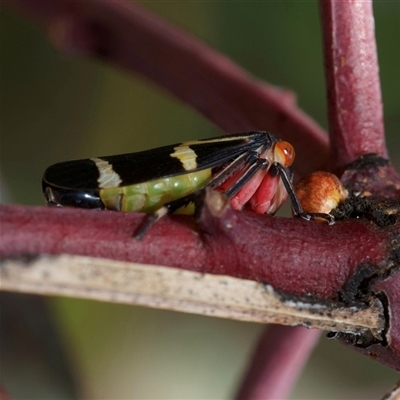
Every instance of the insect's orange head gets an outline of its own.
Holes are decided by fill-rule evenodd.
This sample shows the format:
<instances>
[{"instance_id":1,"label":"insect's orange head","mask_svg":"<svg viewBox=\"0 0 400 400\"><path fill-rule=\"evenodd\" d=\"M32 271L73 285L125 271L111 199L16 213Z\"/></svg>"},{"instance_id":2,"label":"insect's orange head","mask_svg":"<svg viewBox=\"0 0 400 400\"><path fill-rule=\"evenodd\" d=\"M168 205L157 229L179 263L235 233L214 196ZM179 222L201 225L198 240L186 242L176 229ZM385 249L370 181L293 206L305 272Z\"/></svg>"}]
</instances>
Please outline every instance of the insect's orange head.
<instances>
[{"instance_id":1,"label":"insect's orange head","mask_svg":"<svg viewBox=\"0 0 400 400\"><path fill-rule=\"evenodd\" d=\"M295 151L292 145L289 143L285 141L279 141L275 144L274 151L274 155L275 161L280 163L282 166L287 167L291 166L293 164L295 156Z\"/></svg>"}]
</instances>

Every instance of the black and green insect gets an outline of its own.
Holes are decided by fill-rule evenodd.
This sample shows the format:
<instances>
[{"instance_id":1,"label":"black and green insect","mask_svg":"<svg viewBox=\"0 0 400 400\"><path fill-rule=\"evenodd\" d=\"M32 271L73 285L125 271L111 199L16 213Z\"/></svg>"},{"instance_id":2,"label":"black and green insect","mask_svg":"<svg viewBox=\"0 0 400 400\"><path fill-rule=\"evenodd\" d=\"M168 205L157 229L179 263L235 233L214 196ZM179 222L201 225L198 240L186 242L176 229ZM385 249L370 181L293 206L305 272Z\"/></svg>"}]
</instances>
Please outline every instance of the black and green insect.
<instances>
[{"instance_id":1,"label":"black and green insect","mask_svg":"<svg viewBox=\"0 0 400 400\"><path fill-rule=\"evenodd\" d=\"M231 207L237 210L248 207L258 213L273 214L289 196L291 200L294 213L302 218L309 219L314 216L304 213L293 188L291 166L294 160L295 153L292 145L267 132L255 131L208 139L185 142L140 152L63 162L52 165L44 173L42 184L44 194L48 205L117 210L117 211L153 213L153 217L139 231L140 237L151 222L168 213L176 212L189 214L194 212L193 202L196 196L206 188L214 189L224 193L230 200Z\"/></svg>"}]
</instances>

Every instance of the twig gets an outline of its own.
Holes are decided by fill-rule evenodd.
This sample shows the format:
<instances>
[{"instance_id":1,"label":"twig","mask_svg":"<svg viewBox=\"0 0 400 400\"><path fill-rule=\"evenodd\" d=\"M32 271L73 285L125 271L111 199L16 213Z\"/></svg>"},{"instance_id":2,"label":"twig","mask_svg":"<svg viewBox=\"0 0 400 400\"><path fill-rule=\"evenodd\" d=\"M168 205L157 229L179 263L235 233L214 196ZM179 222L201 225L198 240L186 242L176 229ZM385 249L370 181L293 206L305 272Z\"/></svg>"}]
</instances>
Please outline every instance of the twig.
<instances>
[{"instance_id":1,"label":"twig","mask_svg":"<svg viewBox=\"0 0 400 400\"><path fill-rule=\"evenodd\" d=\"M113 302L133 304L218 317L263 323L272 323L286 325L303 325L307 327L359 334L371 332L374 337L379 337L384 327L384 321L379 303L366 307L362 305L349 307L332 302L318 302L316 298L306 300L278 294L271 286L256 282L226 276L207 274L165 267L78 256L62 255L58 256L43 256L31 259L16 259L2 260L0 290L46 295L59 295Z\"/></svg>"},{"instance_id":2,"label":"twig","mask_svg":"<svg viewBox=\"0 0 400 400\"><path fill-rule=\"evenodd\" d=\"M331 158L332 168L338 172L342 172L345 165L354 161L364 154L375 153L384 157L388 157L385 140L383 121L383 112L380 85L372 6L372 1L347 1L321 0L320 5L325 57L328 107L329 129L331 144Z\"/></svg>"}]
</instances>

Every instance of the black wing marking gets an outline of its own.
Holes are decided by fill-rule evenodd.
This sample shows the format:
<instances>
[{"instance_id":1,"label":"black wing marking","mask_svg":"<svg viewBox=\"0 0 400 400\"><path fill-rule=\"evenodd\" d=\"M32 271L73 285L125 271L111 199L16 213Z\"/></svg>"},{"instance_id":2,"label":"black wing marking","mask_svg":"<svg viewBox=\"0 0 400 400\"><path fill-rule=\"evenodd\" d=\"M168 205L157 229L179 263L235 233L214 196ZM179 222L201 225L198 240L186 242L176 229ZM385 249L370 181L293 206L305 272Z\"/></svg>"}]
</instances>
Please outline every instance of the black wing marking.
<instances>
[{"instance_id":1,"label":"black wing marking","mask_svg":"<svg viewBox=\"0 0 400 400\"><path fill-rule=\"evenodd\" d=\"M98 189L98 185L97 180L99 176L99 171L95 163L89 159L83 159L79 160L74 160L58 163L50 166L45 171L42 182L43 190L48 186L56 187L65 189L90 190Z\"/></svg>"},{"instance_id":2,"label":"black wing marking","mask_svg":"<svg viewBox=\"0 0 400 400\"><path fill-rule=\"evenodd\" d=\"M98 157L112 164L113 169L120 177L122 181L120 187L149 181L165 177L174 176L189 172L184 170L180 160L171 156L177 146L189 146L196 154L197 167L193 170L200 170L219 166L246 151L255 149L262 145L270 145L278 139L268 133L257 131L194 141L190 141L134 153L130 153L112 156ZM97 180L99 176L98 168L91 159L83 159L64 162L52 165L45 171L43 182L53 186L81 190L98 188Z\"/></svg>"}]
</instances>

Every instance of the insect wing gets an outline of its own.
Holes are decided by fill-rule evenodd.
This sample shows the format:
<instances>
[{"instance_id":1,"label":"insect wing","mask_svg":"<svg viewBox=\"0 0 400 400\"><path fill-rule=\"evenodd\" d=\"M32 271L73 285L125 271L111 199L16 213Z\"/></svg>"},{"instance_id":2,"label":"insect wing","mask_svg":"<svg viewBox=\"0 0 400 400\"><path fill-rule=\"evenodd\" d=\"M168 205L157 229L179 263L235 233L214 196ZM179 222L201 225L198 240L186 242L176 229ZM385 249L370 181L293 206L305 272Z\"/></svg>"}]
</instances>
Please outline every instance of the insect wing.
<instances>
[{"instance_id":1,"label":"insect wing","mask_svg":"<svg viewBox=\"0 0 400 400\"><path fill-rule=\"evenodd\" d=\"M273 137L264 132L252 132L195 141L190 141L135 153L130 153L112 156L107 156L90 159L75 160L63 162L50 166L45 172L43 179L43 186L48 185L67 189L90 190L99 188L99 166L102 161L105 168L109 168L110 172L115 174L113 179L114 187L130 185L149 181L161 178L174 176L194 171L220 166L239 155L250 150L256 149L261 145L272 143Z\"/></svg>"}]
</instances>

